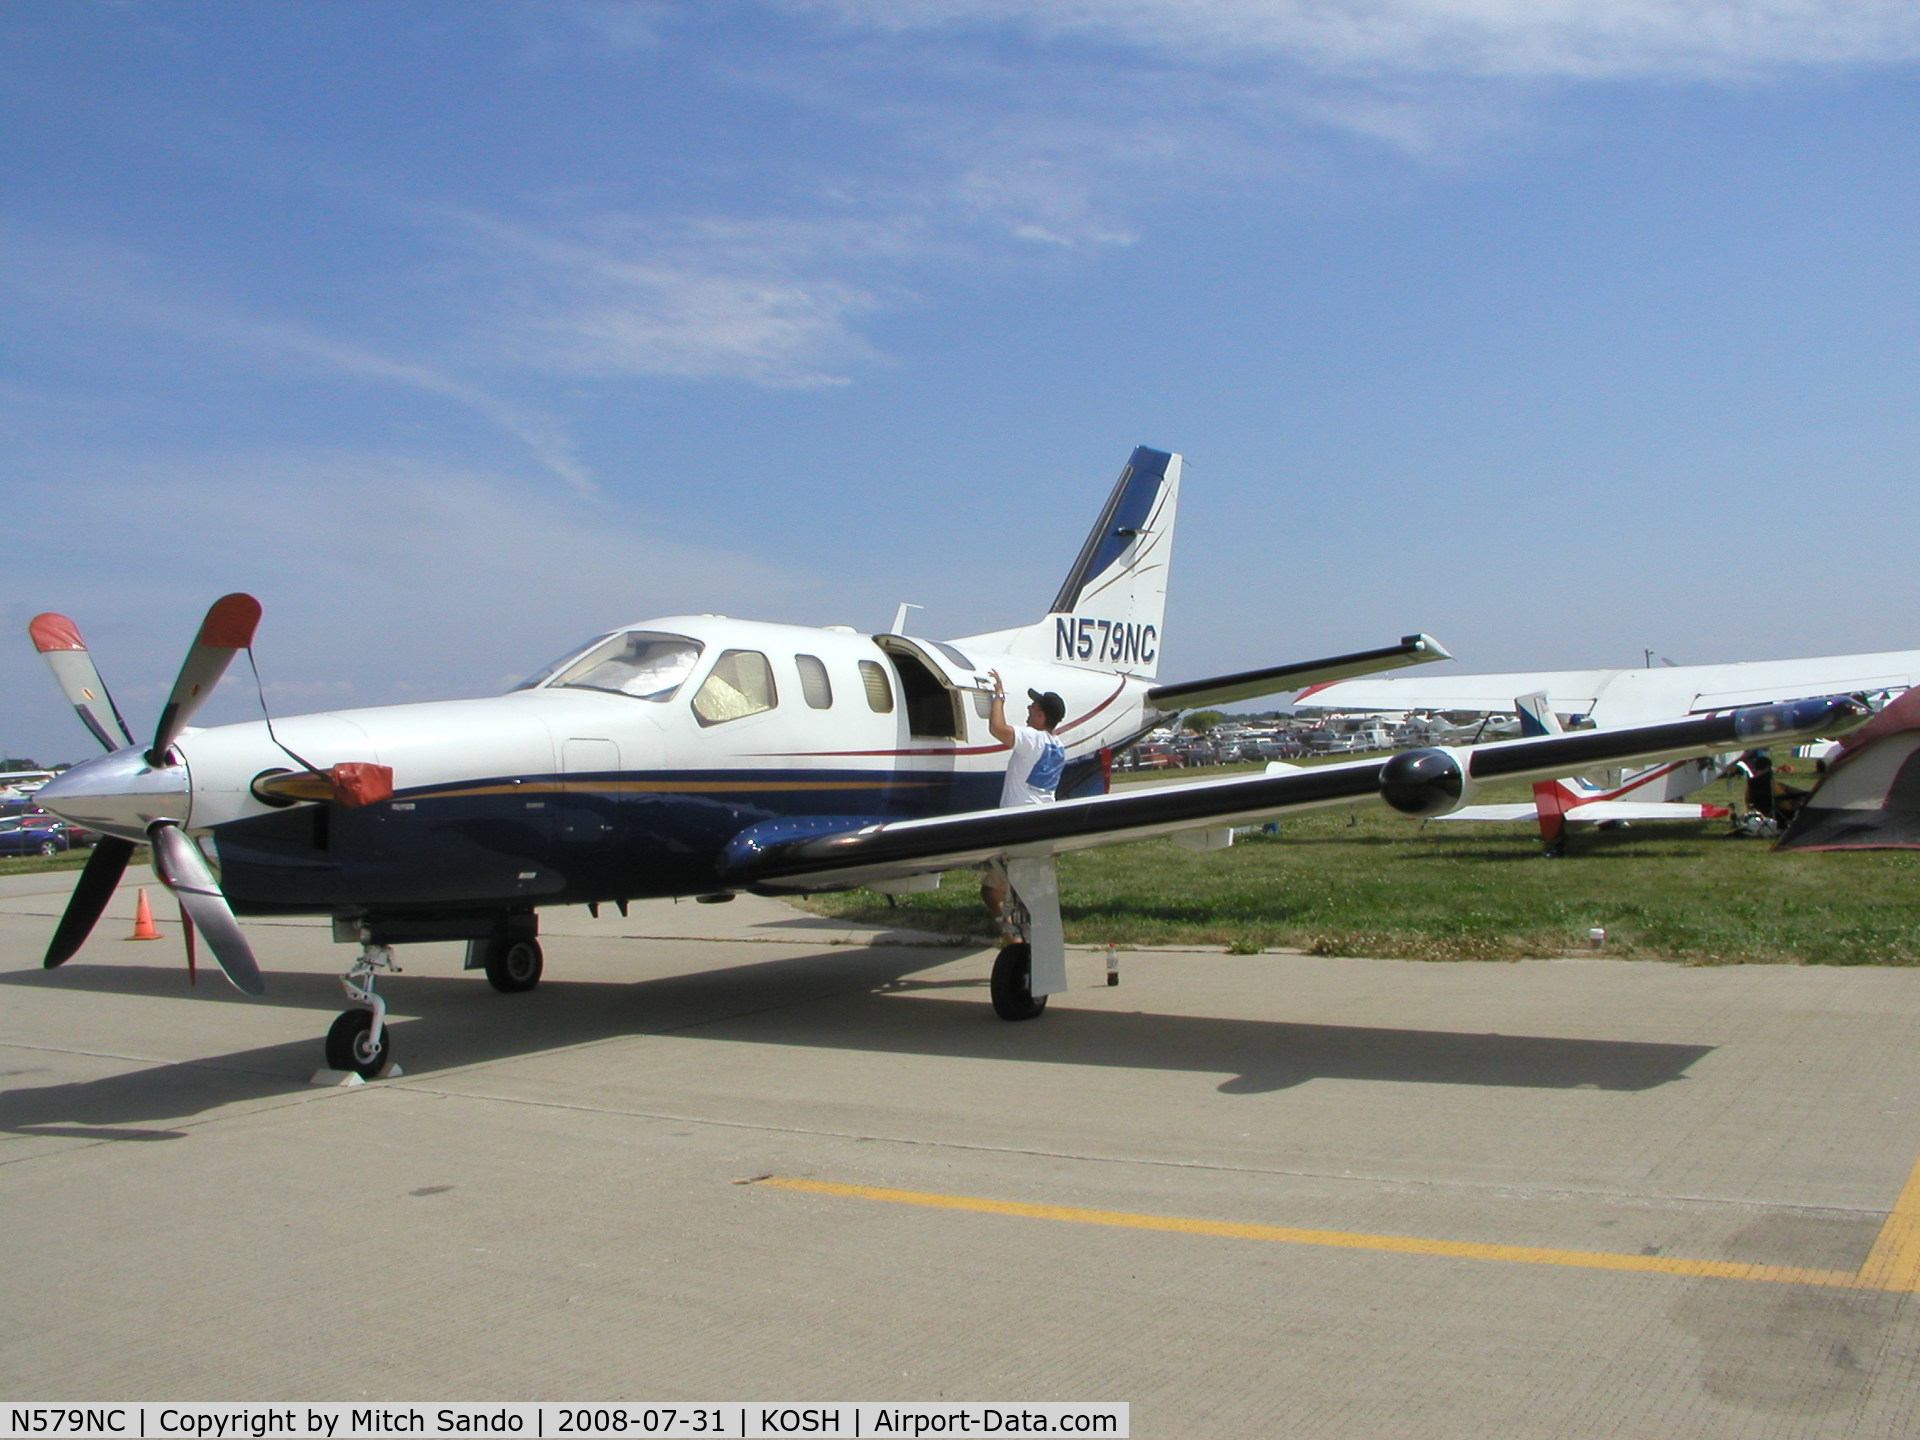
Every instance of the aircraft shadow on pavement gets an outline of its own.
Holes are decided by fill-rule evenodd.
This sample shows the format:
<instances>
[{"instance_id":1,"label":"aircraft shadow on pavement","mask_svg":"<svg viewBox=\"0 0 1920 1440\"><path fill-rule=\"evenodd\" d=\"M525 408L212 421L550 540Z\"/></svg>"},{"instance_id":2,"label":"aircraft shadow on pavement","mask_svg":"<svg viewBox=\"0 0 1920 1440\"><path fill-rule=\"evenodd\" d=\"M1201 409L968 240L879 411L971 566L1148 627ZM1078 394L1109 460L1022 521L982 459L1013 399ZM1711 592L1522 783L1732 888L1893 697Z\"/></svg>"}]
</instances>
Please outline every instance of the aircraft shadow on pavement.
<instances>
[{"instance_id":1,"label":"aircraft shadow on pavement","mask_svg":"<svg viewBox=\"0 0 1920 1440\"><path fill-rule=\"evenodd\" d=\"M913 972L946 962L950 953L838 947L823 953L624 982L570 981L553 977L528 995L498 995L478 976L408 973L381 985L394 1014L395 1058L415 1077L626 1036L652 1035L887 1054L1224 1074L1222 1094L1259 1094L1324 1078L1476 1086L1639 1091L1680 1080L1713 1046L1337 1025L1055 1007L1037 1021L1009 1024L992 1015L981 978L916 980ZM322 1061L320 1035L343 1002L335 979L310 972L274 973L266 1000L245 1000L215 975L190 991L180 976L148 967L76 965L69 971L0 973L0 983L108 994L220 1000L313 1010L313 1037L63 1085L24 1085L32 1069L0 1078L0 1133L140 1139L173 1138L181 1131L138 1129L143 1122L179 1121L224 1105L295 1094ZM935 998L957 990L977 992L979 1001Z\"/></svg>"}]
</instances>

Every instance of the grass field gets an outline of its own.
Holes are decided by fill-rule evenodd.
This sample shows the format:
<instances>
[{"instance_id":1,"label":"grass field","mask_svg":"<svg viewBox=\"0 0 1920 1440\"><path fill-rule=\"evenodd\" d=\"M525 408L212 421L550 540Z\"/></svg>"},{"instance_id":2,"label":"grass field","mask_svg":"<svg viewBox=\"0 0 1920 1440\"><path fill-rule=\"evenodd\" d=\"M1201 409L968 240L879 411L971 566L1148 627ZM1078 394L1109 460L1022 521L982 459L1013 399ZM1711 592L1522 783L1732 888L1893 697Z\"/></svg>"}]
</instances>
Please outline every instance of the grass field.
<instances>
[{"instance_id":1,"label":"grass field","mask_svg":"<svg viewBox=\"0 0 1920 1440\"><path fill-rule=\"evenodd\" d=\"M0 875L79 869L84 866L90 851L86 849L74 849L49 857L33 856L0 858Z\"/></svg>"},{"instance_id":2,"label":"grass field","mask_svg":"<svg viewBox=\"0 0 1920 1440\"><path fill-rule=\"evenodd\" d=\"M1566 858L1543 858L1533 824L1429 823L1423 828L1374 805L1312 812L1280 823L1278 835L1242 834L1230 850L1197 854L1160 839L1062 855L1059 864L1063 919L1070 943L1218 945L1239 950L1284 946L1325 954L1438 959L1502 959L1590 952L1589 929L1605 929L1604 954L1717 963L1920 964L1920 852L1778 854L1762 841L1726 838L1726 822L1657 822L1606 833L1578 826ZM897 900L860 890L808 899L806 908L843 917L956 934L983 935L986 922L971 875L954 873L939 891ZM1484 792L1482 800L1525 799L1524 785ZM1721 800L1724 786L1702 796Z\"/></svg>"}]
</instances>

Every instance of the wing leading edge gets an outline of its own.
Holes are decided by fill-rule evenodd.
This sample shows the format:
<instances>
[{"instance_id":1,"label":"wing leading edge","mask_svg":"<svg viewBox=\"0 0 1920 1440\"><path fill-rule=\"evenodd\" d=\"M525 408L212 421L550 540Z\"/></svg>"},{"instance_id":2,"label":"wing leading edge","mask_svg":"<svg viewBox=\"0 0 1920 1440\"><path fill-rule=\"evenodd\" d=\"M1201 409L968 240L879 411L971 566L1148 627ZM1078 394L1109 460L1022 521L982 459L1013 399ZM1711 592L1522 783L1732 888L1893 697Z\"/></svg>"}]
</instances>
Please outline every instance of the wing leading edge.
<instances>
[{"instance_id":1,"label":"wing leading edge","mask_svg":"<svg viewBox=\"0 0 1920 1440\"><path fill-rule=\"evenodd\" d=\"M1231 703L1410 666L1451 659L1450 653L1429 635L1405 636L1397 645L1316 660L1155 687L1148 692L1148 702L1161 710L1178 710Z\"/></svg>"},{"instance_id":2,"label":"wing leading edge","mask_svg":"<svg viewBox=\"0 0 1920 1440\"><path fill-rule=\"evenodd\" d=\"M1850 699L1830 698L1746 709L1613 731L1586 731L1446 750L1405 750L1385 761L1372 760L1113 793L1040 806L986 811L928 819L874 823L828 817L770 820L741 831L726 847L719 878L726 885L768 892L839 888L978 864L999 855L1039 856L1197 829L1255 823L1284 814L1378 796L1405 814L1438 814L1456 808L1477 781L1552 777L1611 761L1671 759L1829 734L1859 722L1866 711Z\"/></svg>"}]
</instances>

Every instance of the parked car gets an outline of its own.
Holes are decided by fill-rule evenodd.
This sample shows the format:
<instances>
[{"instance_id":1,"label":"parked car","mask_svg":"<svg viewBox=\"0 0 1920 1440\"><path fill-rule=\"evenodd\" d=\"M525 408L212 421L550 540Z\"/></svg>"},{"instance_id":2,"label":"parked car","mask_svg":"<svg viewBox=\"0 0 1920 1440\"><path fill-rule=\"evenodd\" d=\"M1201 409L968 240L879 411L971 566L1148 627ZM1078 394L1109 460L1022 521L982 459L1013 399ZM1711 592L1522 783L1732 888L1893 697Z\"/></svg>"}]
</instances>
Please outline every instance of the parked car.
<instances>
[{"instance_id":1,"label":"parked car","mask_svg":"<svg viewBox=\"0 0 1920 1440\"><path fill-rule=\"evenodd\" d=\"M0 855L54 855L70 849L69 827L54 816L28 815L0 817Z\"/></svg>"},{"instance_id":2,"label":"parked car","mask_svg":"<svg viewBox=\"0 0 1920 1440\"><path fill-rule=\"evenodd\" d=\"M60 819L49 812L33 807L22 813L25 818L34 823L58 825L64 828L69 848L93 848L101 838L100 833Z\"/></svg>"}]
</instances>

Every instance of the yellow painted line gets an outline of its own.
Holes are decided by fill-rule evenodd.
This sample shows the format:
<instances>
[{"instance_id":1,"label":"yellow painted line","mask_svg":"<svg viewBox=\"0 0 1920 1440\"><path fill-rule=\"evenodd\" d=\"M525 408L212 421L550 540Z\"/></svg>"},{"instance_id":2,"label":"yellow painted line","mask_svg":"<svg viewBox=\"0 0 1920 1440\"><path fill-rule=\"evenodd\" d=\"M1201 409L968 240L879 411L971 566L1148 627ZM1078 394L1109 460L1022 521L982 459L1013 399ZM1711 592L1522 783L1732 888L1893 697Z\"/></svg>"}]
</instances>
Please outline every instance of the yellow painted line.
<instances>
[{"instance_id":1,"label":"yellow painted line","mask_svg":"<svg viewBox=\"0 0 1920 1440\"><path fill-rule=\"evenodd\" d=\"M1871 1288L1909 1292L1920 1292L1920 1162L1916 1162L1860 1273L1862 1281Z\"/></svg>"},{"instance_id":2,"label":"yellow painted line","mask_svg":"<svg viewBox=\"0 0 1920 1440\"><path fill-rule=\"evenodd\" d=\"M1758 1264L1449 1241L1097 1210L769 1176L758 1183L794 1192L1033 1219L1195 1235L1436 1257L1855 1289L1920 1291L1920 1164L1916 1168L1862 1271L1855 1273Z\"/></svg>"}]
</instances>

